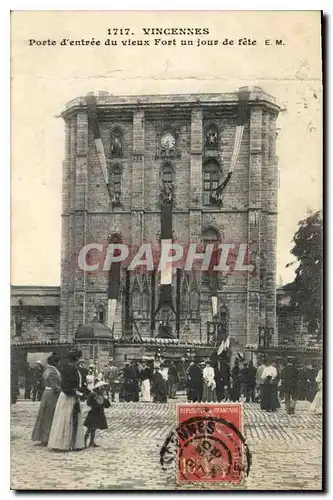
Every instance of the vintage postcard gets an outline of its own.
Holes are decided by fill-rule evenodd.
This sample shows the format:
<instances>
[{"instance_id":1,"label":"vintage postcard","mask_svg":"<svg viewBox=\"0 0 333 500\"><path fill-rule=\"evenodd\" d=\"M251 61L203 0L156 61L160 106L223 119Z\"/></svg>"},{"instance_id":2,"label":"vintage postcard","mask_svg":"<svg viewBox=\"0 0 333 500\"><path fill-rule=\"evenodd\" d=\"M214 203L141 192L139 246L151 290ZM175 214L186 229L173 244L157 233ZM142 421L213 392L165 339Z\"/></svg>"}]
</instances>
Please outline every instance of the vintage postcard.
<instances>
[{"instance_id":1,"label":"vintage postcard","mask_svg":"<svg viewBox=\"0 0 333 500\"><path fill-rule=\"evenodd\" d=\"M322 339L322 17L320 11L13 11L11 15L11 371L11 488L15 490L254 490L285 491L322 490L322 396L323 392Z\"/></svg>"}]
</instances>

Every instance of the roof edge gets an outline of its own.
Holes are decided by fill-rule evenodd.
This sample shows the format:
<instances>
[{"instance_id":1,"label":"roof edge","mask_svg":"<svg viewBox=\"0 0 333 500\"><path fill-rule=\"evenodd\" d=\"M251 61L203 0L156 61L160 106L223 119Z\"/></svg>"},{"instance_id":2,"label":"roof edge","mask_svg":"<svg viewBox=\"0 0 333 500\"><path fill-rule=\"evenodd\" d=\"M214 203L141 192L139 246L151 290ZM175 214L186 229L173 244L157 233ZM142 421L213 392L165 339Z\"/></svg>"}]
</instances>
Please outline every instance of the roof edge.
<instances>
[{"instance_id":1,"label":"roof edge","mask_svg":"<svg viewBox=\"0 0 333 500\"><path fill-rule=\"evenodd\" d=\"M178 106L185 107L190 107L194 105L211 106L218 104L229 105L238 105L238 91L226 93L210 93L178 94L116 95L106 92L90 93L87 95L95 95L97 106L101 108L139 108L148 108L152 106L171 107ZM243 91L248 89L250 93L249 100L249 104L258 103L274 109L278 113L282 108L277 103L276 99L265 91L260 87L243 87L239 90ZM73 99L66 104L65 109L61 114L64 119L69 115L78 110L87 107L87 96L81 96Z\"/></svg>"}]
</instances>

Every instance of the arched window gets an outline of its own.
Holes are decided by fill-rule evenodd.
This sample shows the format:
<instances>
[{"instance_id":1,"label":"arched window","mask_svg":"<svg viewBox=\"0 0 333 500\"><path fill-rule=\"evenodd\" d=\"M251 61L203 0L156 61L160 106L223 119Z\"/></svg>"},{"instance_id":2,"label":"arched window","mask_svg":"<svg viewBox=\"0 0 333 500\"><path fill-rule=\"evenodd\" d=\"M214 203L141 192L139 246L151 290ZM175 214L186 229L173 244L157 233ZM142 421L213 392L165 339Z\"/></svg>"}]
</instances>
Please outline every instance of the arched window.
<instances>
[{"instance_id":1,"label":"arched window","mask_svg":"<svg viewBox=\"0 0 333 500\"><path fill-rule=\"evenodd\" d=\"M162 164L160 171L160 199L162 203L173 203L174 183L173 166L169 163Z\"/></svg>"},{"instance_id":2,"label":"arched window","mask_svg":"<svg viewBox=\"0 0 333 500\"><path fill-rule=\"evenodd\" d=\"M145 319L149 318L150 308L150 297L149 293L146 289L142 292L139 288L135 287L135 288L132 292L132 309L133 317L139 319Z\"/></svg>"},{"instance_id":3,"label":"arched window","mask_svg":"<svg viewBox=\"0 0 333 500\"><path fill-rule=\"evenodd\" d=\"M111 142L110 149L111 157L115 157L118 158L123 156L123 149L124 145L123 130L119 127L115 127L111 132Z\"/></svg>"},{"instance_id":4,"label":"arched window","mask_svg":"<svg viewBox=\"0 0 333 500\"><path fill-rule=\"evenodd\" d=\"M171 164L167 163L161 167L161 178L162 182L164 185L167 184L170 186L172 185L173 181L173 169Z\"/></svg>"},{"instance_id":5,"label":"arched window","mask_svg":"<svg viewBox=\"0 0 333 500\"><path fill-rule=\"evenodd\" d=\"M206 163L203 168L203 179L204 187L203 185L204 195L204 205L211 205L217 203L216 192L218 185L220 177L220 170L219 166L217 162L213 160Z\"/></svg>"},{"instance_id":6,"label":"arched window","mask_svg":"<svg viewBox=\"0 0 333 500\"><path fill-rule=\"evenodd\" d=\"M103 303L98 303L95 308L95 316L98 322L101 323L105 323L106 319L105 307Z\"/></svg>"},{"instance_id":7,"label":"arched window","mask_svg":"<svg viewBox=\"0 0 333 500\"><path fill-rule=\"evenodd\" d=\"M132 307L133 317L136 318L141 317L142 311L142 295L140 290L136 289L134 289L132 293Z\"/></svg>"},{"instance_id":8,"label":"arched window","mask_svg":"<svg viewBox=\"0 0 333 500\"><path fill-rule=\"evenodd\" d=\"M209 227L203 231L203 238L202 236L204 246L205 246L209 243L217 244L220 238L219 235L218 231L212 227Z\"/></svg>"}]
</instances>

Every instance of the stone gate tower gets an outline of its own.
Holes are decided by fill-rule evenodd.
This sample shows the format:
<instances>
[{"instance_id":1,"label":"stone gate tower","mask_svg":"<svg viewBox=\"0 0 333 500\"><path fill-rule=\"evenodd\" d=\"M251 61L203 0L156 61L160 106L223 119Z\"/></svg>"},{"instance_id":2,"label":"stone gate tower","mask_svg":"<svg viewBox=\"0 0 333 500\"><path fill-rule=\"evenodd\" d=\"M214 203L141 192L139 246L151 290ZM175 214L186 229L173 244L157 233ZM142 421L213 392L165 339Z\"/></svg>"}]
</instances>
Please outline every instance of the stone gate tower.
<instances>
[{"instance_id":1,"label":"stone gate tower","mask_svg":"<svg viewBox=\"0 0 333 500\"><path fill-rule=\"evenodd\" d=\"M135 245L145 242L159 243L161 228L161 185L172 190L174 241L183 243L190 241L248 243L255 272L252 276L230 273L218 280L218 309L224 316L230 336L240 348L258 341L259 327L269 329L275 342L277 186L276 123L279 110L274 98L266 94L261 88L256 87L250 90L245 124L236 165L219 201L214 196L217 186L226 178L234 149L238 108L238 93L182 95L116 96L100 92L96 100L100 133L107 160L107 173L111 189L111 197L107 190L95 145L93 131L88 117L87 98L81 97L69 102L63 114L66 130L66 149L63 167L61 290L61 337L67 340L73 337L79 325L90 322L94 317L103 322L107 321L107 301L108 275L104 272L85 274L78 269L77 256L84 245L91 243L104 244L111 230L120 232L124 242ZM153 336L152 323L162 317L153 318L158 299L158 275L131 276L123 265L120 278L120 296L115 314L114 335L119 337L125 334L129 317L134 318L142 337ZM206 339L213 320L210 291L205 278L198 273L175 275L173 285L174 303L180 306L180 327L177 335L189 335L193 339ZM172 334L176 336L175 319L171 316Z\"/></svg>"}]
</instances>

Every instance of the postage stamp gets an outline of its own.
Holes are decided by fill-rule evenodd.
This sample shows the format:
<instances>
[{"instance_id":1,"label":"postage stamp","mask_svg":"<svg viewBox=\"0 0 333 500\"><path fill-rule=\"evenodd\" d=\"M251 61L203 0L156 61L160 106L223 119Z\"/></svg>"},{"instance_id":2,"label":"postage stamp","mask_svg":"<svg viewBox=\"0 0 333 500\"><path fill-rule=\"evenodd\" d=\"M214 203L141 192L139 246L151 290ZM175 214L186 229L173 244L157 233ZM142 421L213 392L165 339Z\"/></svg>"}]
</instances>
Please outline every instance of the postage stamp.
<instances>
[{"instance_id":1,"label":"postage stamp","mask_svg":"<svg viewBox=\"0 0 333 500\"><path fill-rule=\"evenodd\" d=\"M251 465L251 455L243 434L242 404L238 403L208 404L177 404L177 428L169 434L161 450L161 466L168 469L175 461L175 475L178 483L189 482L226 482L239 484L245 476L249 474Z\"/></svg>"}]
</instances>

